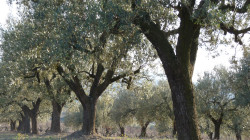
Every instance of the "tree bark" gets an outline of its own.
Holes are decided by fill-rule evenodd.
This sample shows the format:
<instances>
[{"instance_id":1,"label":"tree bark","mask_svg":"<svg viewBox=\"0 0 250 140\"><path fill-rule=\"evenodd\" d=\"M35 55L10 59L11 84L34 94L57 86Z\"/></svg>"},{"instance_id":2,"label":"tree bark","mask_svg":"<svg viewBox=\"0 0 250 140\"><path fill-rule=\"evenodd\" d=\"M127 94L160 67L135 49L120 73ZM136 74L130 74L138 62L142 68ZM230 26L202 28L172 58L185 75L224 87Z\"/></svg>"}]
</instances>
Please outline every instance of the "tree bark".
<instances>
[{"instance_id":1,"label":"tree bark","mask_svg":"<svg viewBox=\"0 0 250 140\"><path fill-rule=\"evenodd\" d=\"M19 119L19 124L17 128L17 131L21 131L23 126L23 119L21 119L20 121Z\"/></svg>"},{"instance_id":2,"label":"tree bark","mask_svg":"<svg viewBox=\"0 0 250 140\"><path fill-rule=\"evenodd\" d=\"M57 66L57 70L58 72L76 95L78 99L83 107L83 122L82 131L83 135L92 135L96 133L95 130L96 109L96 104L98 99L110 84L118 80L127 76L126 74L119 75L114 77L115 69L107 69L107 71L105 75L103 75L103 74L105 70L104 66L100 63L97 63L97 67L95 75L94 73L94 69L92 74L88 75L94 79L91 86L89 95L86 94L84 89L83 88L80 80L77 75L73 76L70 78L66 77L65 72L62 66ZM114 67L116 64L116 60L112 61ZM139 71L138 70L133 73L135 74L139 72ZM106 79L102 82L101 80L102 78Z\"/></svg>"},{"instance_id":3,"label":"tree bark","mask_svg":"<svg viewBox=\"0 0 250 140\"><path fill-rule=\"evenodd\" d=\"M198 40L200 32L200 26L195 23L195 20L191 20L191 13L187 7L181 7L180 14L179 14L181 21L179 29L179 33L178 42L175 51L169 42L165 32L160 29L159 26L152 21L149 14L144 11L136 11L141 14L135 17L134 24L139 26L142 31L147 38L153 45L156 50L161 61L171 89L176 126L178 137L179 140L199 140L201 139L199 130L197 124L197 114L195 105L194 92L192 81L192 77L198 48ZM131 8L136 10L136 5L135 0Z\"/></svg>"},{"instance_id":4,"label":"tree bark","mask_svg":"<svg viewBox=\"0 0 250 140\"><path fill-rule=\"evenodd\" d=\"M83 122L82 131L84 135L92 135L96 133L95 131L95 127L96 111L96 104L97 100L90 97L89 96L89 101L84 104L82 104L83 108Z\"/></svg>"},{"instance_id":5,"label":"tree bark","mask_svg":"<svg viewBox=\"0 0 250 140\"><path fill-rule=\"evenodd\" d=\"M222 123L224 114L223 111L223 110L222 108L220 115L221 116L217 119L213 118L211 114L208 114L209 119L210 118L214 125L214 139L216 140L220 139L220 127Z\"/></svg>"},{"instance_id":6,"label":"tree bark","mask_svg":"<svg viewBox=\"0 0 250 140\"><path fill-rule=\"evenodd\" d=\"M219 140L220 138L220 129L221 123L217 122L218 123L214 123L215 131L214 138L215 140Z\"/></svg>"},{"instance_id":7,"label":"tree bark","mask_svg":"<svg viewBox=\"0 0 250 140\"><path fill-rule=\"evenodd\" d=\"M64 105L61 105L54 100L52 100L52 105L53 109L52 114L51 131L51 132L56 133L60 133L61 131L60 122L60 118L63 106Z\"/></svg>"},{"instance_id":8,"label":"tree bark","mask_svg":"<svg viewBox=\"0 0 250 140\"><path fill-rule=\"evenodd\" d=\"M16 129L16 121L11 120L10 125L11 131L15 131Z\"/></svg>"},{"instance_id":9,"label":"tree bark","mask_svg":"<svg viewBox=\"0 0 250 140\"><path fill-rule=\"evenodd\" d=\"M27 110L26 110L22 108L24 115L21 114L22 119L20 120L22 121L19 121L18 131L25 133L30 133L31 132L30 125L30 118Z\"/></svg>"},{"instance_id":10,"label":"tree bark","mask_svg":"<svg viewBox=\"0 0 250 140\"><path fill-rule=\"evenodd\" d=\"M176 126L177 129L178 139L182 140L183 139L191 139L189 140L195 139L199 139L199 138L194 136L200 136L196 134L199 132L198 131L196 117L196 113L193 93L194 93L192 84L190 78L190 81L181 76L183 74L179 73L180 76L172 74L171 75L171 72L166 75L168 75L168 79L171 89L172 93L172 97L174 110Z\"/></svg>"},{"instance_id":11,"label":"tree bark","mask_svg":"<svg viewBox=\"0 0 250 140\"><path fill-rule=\"evenodd\" d=\"M37 115L31 115L32 129L32 134L38 134L37 121Z\"/></svg>"},{"instance_id":12,"label":"tree bark","mask_svg":"<svg viewBox=\"0 0 250 140\"><path fill-rule=\"evenodd\" d=\"M174 119L173 125L173 129L172 133L173 137L175 136L177 132L176 127L176 123Z\"/></svg>"},{"instance_id":13,"label":"tree bark","mask_svg":"<svg viewBox=\"0 0 250 140\"><path fill-rule=\"evenodd\" d=\"M28 111L30 118L31 116L32 124L32 134L38 134L37 121L38 113L41 101L42 101L41 98L39 98L35 101L37 102L32 102L33 109L30 110L26 105L26 107Z\"/></svg>"},{"instance_id":14,"label":"tree bark","mask_svg":"<svg viewBox=\"0 0 250 140\"><path fill-rule=\"evenodd\" d=\"M124 127L119 125L120 131L120 136L123 137L125 136L125 128Z\"/></svg>"},{"instance_id":15,"label":"tree bark","mask_svg":"<svg viewBox=\"0 0 250 140\"><path fill-rule=\"evenodd\" d=\"M146 131L148 126L150 122L149 120L148 122L147 122L143 125L141 127L141 132L140 137L146 137Z\"/></svg>"}]
</instances>

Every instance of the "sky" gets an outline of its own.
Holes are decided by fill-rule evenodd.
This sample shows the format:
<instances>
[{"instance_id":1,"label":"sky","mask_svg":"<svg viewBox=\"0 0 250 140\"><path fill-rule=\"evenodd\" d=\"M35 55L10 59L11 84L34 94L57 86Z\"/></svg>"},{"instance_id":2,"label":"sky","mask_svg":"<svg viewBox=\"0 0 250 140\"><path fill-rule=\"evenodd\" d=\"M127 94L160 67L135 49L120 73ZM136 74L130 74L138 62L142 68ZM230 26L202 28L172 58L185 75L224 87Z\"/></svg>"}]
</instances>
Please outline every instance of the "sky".
<instances>
[{"instance_id":1,"label":"sky","mask_svg":"<svg viewBox=\"0 0 250 140\"><path fill-rule=\"evenodd\" d=\"M219 56L213 58L214 52L210 52L206 50L204 49L206 48L199 48L198 51L197 58L194 71L193 78L193 82L196 82L199 77L199 75L202 76L205 71L212 71L214 67L218 65L222 65L226 67L230 67L229 59L231 59L233 55L234 56L238 57L242 57L242 53L240 50L239 52L239 47L237 47L238 50L236 51L235 52L235 48L222 46L219 46L217 50L218 53L219 51ZM6 27L6 21L9 15L16 15L16 8L11 7L7 4L7 0L0 0L0 25L3 25L1 26ZM164 73L162 68L162 71L159 73Z\"/></svg>"}]
</instances>

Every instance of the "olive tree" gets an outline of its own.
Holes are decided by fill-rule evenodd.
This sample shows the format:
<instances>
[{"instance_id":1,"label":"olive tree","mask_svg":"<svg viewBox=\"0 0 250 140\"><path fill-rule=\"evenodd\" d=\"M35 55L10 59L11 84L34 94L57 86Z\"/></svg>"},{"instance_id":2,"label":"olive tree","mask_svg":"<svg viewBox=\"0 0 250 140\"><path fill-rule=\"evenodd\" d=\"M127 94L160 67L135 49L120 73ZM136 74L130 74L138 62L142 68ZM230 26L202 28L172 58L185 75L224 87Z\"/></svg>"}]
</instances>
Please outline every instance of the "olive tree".
<instances>
[{"instance_id":1,"label":"olive tree","mask_svg":"<svg viewBox=\"0 0 250 140\"><path fill-rule=\"evenodd\" d=\"M95 27L93 31L98 33L93 36L99 44L97 45L92 44L88 47L100 46L108 48L106 44L109 39L110 35L118 35L122 34L126 37L133 38L133 35L123 34L123 31L131 30L138 31L144 35L152 43L160 58L171 89L177 131L179 139L192 139L196 140L201 139L197 125L197 116L194 97L194 89L191 81L195 64L198 46L204 45L204 41L208 45L213 45L222 44L224 40L231 43L220 35L231 34L230 38L234 37L234 41L242 45L244 45L240 35L244 35L250 30L248 17L249 19L248 9L250 3L249 0L238 1L232 0L170 0L166 1L160 0L143 1L139 0L130 0L126 1L120 0L86 1L77 1L77 4L70 4L64 1L53 1L19 0L24 4L28 5L28 9L33 6L39 10L29 10L37 17L42 18L41 22L37 23L44 25L42 21L49 21L49 25L43 33L50 31L55 31L53 22L56 21L60 23L64 20L56 20L58 15L65 17L70 14L73 14L68 18L72 21L78 20L77 24L82 23L87 23L89 27ZM70 46L76 50L80 50L89 51L89 49L83 48L76 42L74 46L75 37L89 44L86 40L90 35L84 36L83 33L92 28L74 28L73 24L67 24L72 25L69 29L78 29L81 36L76 37L80 34L65 34L71 40L69 44L58 41L63 44ZM73 9L73 12L65 12L62 14L58 14L62 8L66 8L62 4L74 6L67 9ZM56 9L56 13L49 10L44 13L51 5ZM44 19L47 15L51 15L51 20ZM40 2L44 4L41 8L36 4ZM76 14L77 11L81 11L81 14ZM90 10L92 14L87 14ZM49 38L49 35L44 36ZM102 19L106 19L104 22ZM59 29L65 29L64 27Z\"/></svg>"},{"instance_id":2,"label":"olive tree","mask_svg":"<svg viewBox=\"0 0 250 140\"><path fill-rule=\"evenodd\" d=\"M214 125L214 139L220 139L220 128L224 120L229 117L229 113L231 113L236 110L235 102L235 98L229 83L229 72L224 67L214 68L214 73L204 73L204 76L198 80L197 87L197 93L199 101L199 103L198 101L199 106L198 108L200 113L205 115L205 116L211 120Z\"/></svg>"}]
</instances>

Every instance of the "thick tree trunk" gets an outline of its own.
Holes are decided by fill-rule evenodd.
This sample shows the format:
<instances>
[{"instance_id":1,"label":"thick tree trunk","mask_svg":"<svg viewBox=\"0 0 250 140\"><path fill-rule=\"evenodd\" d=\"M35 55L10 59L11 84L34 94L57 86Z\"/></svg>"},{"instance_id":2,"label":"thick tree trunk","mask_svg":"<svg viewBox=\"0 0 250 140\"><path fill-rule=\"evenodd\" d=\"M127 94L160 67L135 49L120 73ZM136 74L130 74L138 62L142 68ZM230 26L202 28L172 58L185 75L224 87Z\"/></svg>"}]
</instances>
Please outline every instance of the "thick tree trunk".
<instances>
[{"instance_id":1,"label":"thick tree trunk","mask_svg":"<svg viewBox=\"0 0 250 140\"><path fill-rule=\"evenodd\" d=\"M60 118L62 110L62 108L63 106L59 104L54 100L52 102L53 111L52 112L52 117L51 128L51 132L56 133L60 133L61 131L60 122Z\"/></svg>"},{"instance_id":2,"label":"thick tree trunk","mask_svg":"<svg viewBox=\"0 0 250 140\"><path fill-rule=\"evenodd\" d=\"M16 129L16 121L12 121L11 119L10 125L11 131L15 131Z\"/></svg>"},{"instance_id":3,"label":"thick tree trunk","mask_svg":"<svg viewBox=\"0 0 250 140\"><path fill-rule=\"evenodd\" d=\"M31 129L30 131L30 118L28 114L29 113L23 110L24 111L24 115L22 115L22 119L23 120L19 121L18 131L25 133L30 133Z\"/></svg>"},{"instance_id":4,"label":"thick tree trunk","mask_svg":"<svg viewBox=\"0 0 250 140\"><path fill-rule=\"evenodd\" d=\"M194 97L194 91L192 82L192 78L195 61L198 48L198 40L200 32L200 25L196 24L194 20L191 20L191 13L187 7L182 7L179 15L181 19L180 26L178 30L179 33L178 42L176 46L171 46L168 40L165 32L160 29L158 25L153 22L149 14L144 11L141 11L142 13L134 19L134 24L138 25L144 34L147 38L154 46L161 60L164 69L167 76L171 91L173 103L174 112L176 123L176 127L179 140L200 140L200 133L197 124L197 116ZM132 9L137 9L136 4L133 0ZM175 47L176 50L172 49Z\"/></svg>"},{"instance_id":5,"label":"thick tree trunk","mask_svg":"<svg viewBox=\"0 0 250 140\"><path fill-rule=\"evenodd\" d=\"M172 74L169 70L164 70L167 71L168 80L171 88L173 104L175 117L176 127L178 135L178 139L183 140L183 139L188 140L198 140L199 138L199 134L197 126L196 114L194 96L194 92L192 83L190 78L186 79L187 77L181 75L184 75L180 73L177 75Z\"/></svg>"},{"instance_id":6,"label":"thick tree trunk","mask_svg":"<svg viewBox=\"0 0 250 140\"><path fill-rule=\"evenodd\" d=\"M35 115L31 115L32 129L32 134L38 134L37 121L37 115L33 114Z\"/></svg>"},{"instance_id":7,"label":"thick tree trunk","mask_svg":"<svg viewBox=\"0 0 250 140\"><path fill-rule=\"evenodd\" d=\"M148 122L147 122L142 126L141 127L141 132L140 137L146 137L146 131L148 126L150 122L149 120Z\"/></svg>"},{"instance_id":8,"label":"thick tree trunk","mask_svg":"<svg viewBox=\"0 0 250 140\"><path fill-rule=\"evenodd\" d=\"M95 127L96 111L96 104L97 100L95 100L92 98L90 98L88 103L82 104L83 106L83 122L82 131L84 135L91 135L95 134Z\"/></svg>"},{"instance_id":9,"label":"thick tree trunk","mask_svg":"<svg viewBox=\"0 0 250 140\"><path fill-rule=\"evenodd\" d=\"M120 136L123 137L125 136L125 128L123 126L119 126L120 130Z\"/></svg>"},{"instance_id":10,"label":"thick tree trunk","mask_svg":"<svg viewBox=\"0 0 250 140\"><path fill-rule=\"evenodd\" d=\"M221 123L214 123L215 131L214 138L215 140L219 140L220 138L220 129Z\"/></svg>"}]
</instances>

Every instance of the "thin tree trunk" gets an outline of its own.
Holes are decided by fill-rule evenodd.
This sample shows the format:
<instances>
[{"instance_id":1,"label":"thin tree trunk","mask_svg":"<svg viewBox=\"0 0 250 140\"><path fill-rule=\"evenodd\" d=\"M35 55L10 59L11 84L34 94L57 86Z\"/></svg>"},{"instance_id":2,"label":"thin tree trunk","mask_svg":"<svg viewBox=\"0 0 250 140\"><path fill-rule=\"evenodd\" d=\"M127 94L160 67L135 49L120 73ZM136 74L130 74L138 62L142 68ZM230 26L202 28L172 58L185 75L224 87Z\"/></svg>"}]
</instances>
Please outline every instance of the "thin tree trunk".
<instances>
[{"instance_id":1,"label":"thin tree trunk","mask_svg":"<svg viewBox=\"0 0 250 140\"><path fill-rule=\"evenodd\" d=\"M106 138L108 136L110 136L110 132L111 128L110 127L106 127L105 130L106 130L105 134Z\"/></svg>"},{"instance_id":2,"label":"thin tree trunk","mask_svg":"<svg viewBox=\"0 0 250 140\"><path fill-rule=\"evenodd\" d=\"M217 122L218 123L214 123L215 131L214 139L217 140L221 139L220 138L220 129L221 123Z\"/></svg>"},{"instance_id":3,"label":"thin tree trunk","mask_svg":"<svg viewBox=\"0 0 250 140\"><path fill-rule=\"evenodd\" d=\"M16 129L16 121L11 120L10 125L11 131L15 131Z\"/></svg>"},{"instance_id":4,"label":"thin tree trunk","mask_svg":"<svg viewBox=\"0 0 250 140\"><path fill-rule=\"evenodd\" d=\"M125 136L125 128L124 127L119 125L120 131L120 136L123 137Z\"/></svg>"},{"instance_id":5,"label":"thin tree trunk","mask_svg":"<svg viewBox=\"0 0 250 140\"><path fill-rule=\"evenodd\" d=\"M31 115L32 129L32 134L38 134L37 121L37 115L33 114L35 115Z\"/></svg>"},{"instance_id":6,"label":"thin tree trunk","mask_svg":"<svg viewBox=\"0 0 250 140\"><path fill-rule=\"evenodd\" d=\"M21 131L23 126L23 119L21 119L20 121L19 119L19 124L17 128L17 131ZM22 117L23 117L23 116L22 115Z\"/></svg>"},{"instance_id":7,"label":"thin tree trunk","mask_svg":"<svg viewBox=\"0 0 250 140\"><path fill-rule=\"evenodd\" d=\"M213 135L213 132L209 132L208 135L209 139L212 140L213 138L212 139Z\"/></svg>"},{"instance_id":8,"label":"thin tree trunk","mask_svg":"<svg viewBox=\"0 0 250 140\"><path fill-rule=\"evenodd\" d=\"M37 102L32 102L33 109L31 111L26 105L25 108L27 108L30 118L31 116L32 124L32 134L38 134L37 121L38 113L41 101L42 101L41 98L39 98L35 101Z\"/></svg>"},{"instance_id":9,"label":"thin tree trunk","mask_svg":"<svg viewBox=\"0 0 250 140\"><path fill-rule=\"evenodd\" d=\"M60 133L61 131L60 122L60 118L62 110L62 108L63 106L59 104L54 100L52 100L52 105L53 109L52 114L51 131L51 132L56 133Z\"/></svg>"},{"instance_id":10,"label":"thin tree trunk","mask_svg":"<svg viewBox=\"0 0 250 140\"><path fill-rule=\"evenodd\" d=\"M238 131L236 134L236 139L238 140L242 140L241 135L240 131L239 133Z\"/></svg>"},{"instance_id":11,"label":"thin tree trunk","mask_svg":"<svg viewBox=\"0 0 250 140\"><path fill-rule=\"evenodd\" d=\"M146 137L146 131L148 126L150 122L149 120L148 122L147 122L142 126L141 127L141 132L140 137Z\"/></svg>"},{"instance_id":12,"label":"thin tree trunk","mask_svg":"<svg viewBox=\"0 0 250 140\"><path fill-rule=\"evenodd\" d=\"M84 135L91 135L95 134L95 127L96 111L96 101L98 100L94 100L92 97L91 99L90 97L89 102L85 103L87 104L82 104L83 106L83 122L82 131Z\"/></svg>"}]
</instances>

